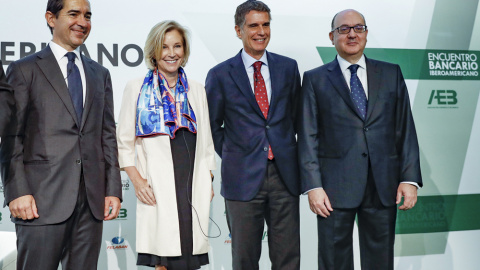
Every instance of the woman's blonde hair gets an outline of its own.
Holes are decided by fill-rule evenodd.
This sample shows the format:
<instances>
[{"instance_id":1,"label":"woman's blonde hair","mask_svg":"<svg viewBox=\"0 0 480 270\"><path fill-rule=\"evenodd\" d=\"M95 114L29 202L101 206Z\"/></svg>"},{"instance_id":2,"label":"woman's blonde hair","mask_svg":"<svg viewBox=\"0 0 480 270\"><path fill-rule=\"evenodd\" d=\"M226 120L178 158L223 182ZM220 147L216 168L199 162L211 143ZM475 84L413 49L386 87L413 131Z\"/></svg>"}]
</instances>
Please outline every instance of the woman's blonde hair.
<instances>
[{"instance_id":1,"label":"woman's blonde hair","mask_svg":"<svg viewBox=\"0 0 480 270\"><path fill-rule=\"evenodd\" d=\"M154 26L151 30L147 38L144 49L144 56L146 65L149 69L154 70L157 64L155 59L160 59L162 54L163 46L164 42L165 34L171 31L176 30L179 32L183 39L183 45L184 53L183 60L180 66L184 67L188 60L190 53L190 48L189 33L187 29L182 26L177 22L172 20L167 20L159 23Z\"/></svg>"}]
</instances>

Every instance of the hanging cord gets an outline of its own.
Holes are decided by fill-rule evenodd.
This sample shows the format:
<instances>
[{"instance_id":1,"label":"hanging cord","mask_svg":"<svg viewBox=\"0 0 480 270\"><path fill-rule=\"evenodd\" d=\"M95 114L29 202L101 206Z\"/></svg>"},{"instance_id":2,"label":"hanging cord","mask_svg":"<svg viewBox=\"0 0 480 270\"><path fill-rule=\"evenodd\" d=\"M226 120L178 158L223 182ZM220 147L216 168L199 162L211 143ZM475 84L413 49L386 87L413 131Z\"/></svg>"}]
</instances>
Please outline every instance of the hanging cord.
<instances>
[{"instance_id":1,"label":"hanging cord","mask_svg":"<svg viewBox=\"0 0 480 270\"><path fill-rule=\"evenodd\" d=\"M193 170L192 171L191 157L187 142L186 141L184 132L182 132L183 138L186 146L189 159L189 172L187 180L187 199L192 208L195 212L199 226L204 236L208 238L217 238L221 236L221 230L217 223L209 216L209 218L215 225L218 228L219 234L215 236L208 236L204 231L201 225L197 211L193 205L190 199L189 194L189 189L190 175ZM193 176L192 178L192 187L193 185Z\"/></svg>"}]
</instances>

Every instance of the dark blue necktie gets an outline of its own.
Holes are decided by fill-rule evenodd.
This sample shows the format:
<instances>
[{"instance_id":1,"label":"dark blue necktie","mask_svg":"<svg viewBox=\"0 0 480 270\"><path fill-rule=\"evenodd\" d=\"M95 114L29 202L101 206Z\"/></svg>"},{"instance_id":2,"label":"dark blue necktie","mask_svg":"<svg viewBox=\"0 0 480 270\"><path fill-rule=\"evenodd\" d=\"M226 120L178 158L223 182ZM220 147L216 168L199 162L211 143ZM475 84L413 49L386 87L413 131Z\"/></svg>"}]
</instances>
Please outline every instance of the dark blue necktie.
<instances>
[{"instance_id":1,"label":"dark blue necktie","mask_svg":"<svg viewBox=\"0 0 480 270\"><path fill-rule=\"evenodd\" d=\"M79 70L75 63L76 54L72 52L68 52L66 55L68 59L67 70L68 87L71 98L77 115L77 119L80 124L82 119L83 109L83 91L82 82Z\"/></svg>"},{"instance_id":2,"label":"dark blue necktie","mask_svg":"<svg viewBox=\"0 0 480 270\"><path fill-rule=\"evenodd\" d=\"M357 70L359 67L359 65L355 64L350 66L348 68L351 72L350 84L351 92L351 96L354 102L354 103L362 117L365 120L367 109L367 100L365 92L363 87L357 75Z\"/></svg>"}]
</instances>

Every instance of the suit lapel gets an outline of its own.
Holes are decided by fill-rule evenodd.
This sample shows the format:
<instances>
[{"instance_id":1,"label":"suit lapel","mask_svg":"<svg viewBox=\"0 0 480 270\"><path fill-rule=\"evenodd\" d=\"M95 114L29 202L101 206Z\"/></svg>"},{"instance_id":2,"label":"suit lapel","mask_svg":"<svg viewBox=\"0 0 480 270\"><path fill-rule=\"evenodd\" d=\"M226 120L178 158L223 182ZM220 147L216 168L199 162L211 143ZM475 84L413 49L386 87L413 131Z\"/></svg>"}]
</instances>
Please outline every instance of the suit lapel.
<instances>
[{"instance_id":1,"label":"suit lapel","mask_svg":"<svg viewBox=\"0 0 480 270\"><path fill-rule=\"evenodd\" d=\"M367 111L366 120L367 121L372 114L373 111L377 100L381 82L381 78L380 69L378 69L375 63L365 57L366 59L367 70L368 90L368 107Z\"/></svg>"},{"instance_id":2,"label":"suit lapel","mask_svg":"<svg viewBox=\"0 0 480 270\"><path fill-rule=\"evenodd\" d=\"M247 73L246 72L244 64L241 57L241 52L232 60L231 67L229 72L233 80L242 94L243 94L252 107L257 113L263 117L263 115L259 107L252 90Z\"/></svg>"},{"instance_id":3,"label":"suit lapel","mask_svg":"<svg viewBox=\"0 0 480 270\"><path fill-rule=\"evenodd\" d=\"M48 45L45 49L39 52L38 57L37 64L44 75L58 95L64 104L67 110L79 128L80 125L78 121L71 97L59 66L58 63L49 46Z\"/></svg>"},{"instance_id":4,"label":"suit lapel","mask_svg":"<svg viewBox=\"0 0 480 270\"><path fill-rule=\"evenodd\" d=\"M277 62L275 57L271 54L267 52L266 51L267 55L268 65L270 75L271 89L271 95L269 103L269 109L267 117L267 119L271 119L271 117L276 106L275 107L276 101L276 97L279 93L280 89L278 89L278 80L280 80L282 72L281 68L280 63ZM283 79L287 79L289 78L285 78Z\"/></svg>"},{"instance_id":5,"label":"suit lapel","mask_svg":"<svg viewBox=\"0 0 480 270\"><path fill-rule=\"evenodd\" d=\"M87 58L82 55L82 60L85 73L86 87L86 95L85 99L84 110L82 118L81 129L82 129L84 125L90 111L96 91L98 85L97 80L96 80L99 73L95 71L94 66L89 62L93 60L91 60Z\"/></svg>"},{"instance_id":6,"label":"suit lapel","mask_svg":"<svg viewBox=\"0 0 480 270\"><path fill-rule=\"evenodd\" d=\"M360 119L362 119L362 118L353 102L352 97L351 99L350 89L349 89L342 72L338 63L337 59L334 60L334 61L329 64L328 70L330 71L329 76L329 78L333 86L345 102Z\"/></svg>"}]
</instances>

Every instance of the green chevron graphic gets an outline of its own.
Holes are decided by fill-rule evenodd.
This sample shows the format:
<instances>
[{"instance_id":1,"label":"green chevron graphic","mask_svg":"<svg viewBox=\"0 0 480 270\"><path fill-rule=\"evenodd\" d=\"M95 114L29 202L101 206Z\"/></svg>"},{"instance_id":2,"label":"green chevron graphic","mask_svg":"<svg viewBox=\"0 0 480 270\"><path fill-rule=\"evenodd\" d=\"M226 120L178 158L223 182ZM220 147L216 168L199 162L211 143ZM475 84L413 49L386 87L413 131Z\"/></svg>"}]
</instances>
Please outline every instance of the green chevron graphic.
<instances>
[{"instance_id":1,"label":"green chevron graphic","mask_svg":"<svg viewBox=\"0 0 480 270\"><path fill-rule=\"evenodd\" d=\"M471 131L479 93L479 69L480 51L449 50L389 49L367 48L364 54L371 58L399 64L406 79L422 81L418 85L413 110L421 151L421 161L422 171L425 187L418 193L435 194L431 196L418 197L417 207L407 212L398 211L396 234L426 233L471 230L480 229L480 211L477 206L480 205L480 194L466 195L442 195L446 194L457 194ZM332 61L336 55L335 47L316 47L324 63ZM457 67L464 68L464 73L459 76L459 70L452 70ZM441 72L457 71L453 75Z\"/></svg>"},{"instance_id":2,"label":"green chevron graphic","mask_svg":"<svg viewBox=\"0 0 480 270\"><path fill-rule=\"evenodd\" d=\"M417 204L414 208L406 212L402 211L398 211L396 234L427 233L453 231L476 230L480 229L480 210L478 207L480 204L480 194L473 194L471 195L458 195L436 196L427 196L419 197Z\"/></svg>"},{"instance_id":3,"label":"green chevron graphic","mask_svg":"<svg viewBox=\"0 0 480 270\"><path fill-rule=\"evenodd\" d=\"M367 57L393 63L399 64L405 79L436 80L480 80L480 72L479 68L480 58L480 51L450 50L432 50L410 49L395 49L373 48L366 48L364 52ZM324 63L332 61L336 55L335 47L316 47Z\"/></svg>"}]
</instances>

